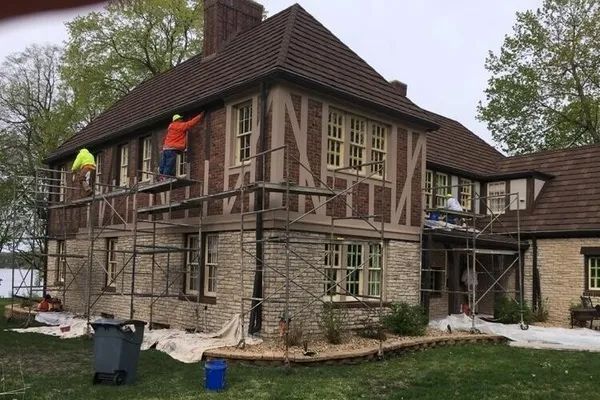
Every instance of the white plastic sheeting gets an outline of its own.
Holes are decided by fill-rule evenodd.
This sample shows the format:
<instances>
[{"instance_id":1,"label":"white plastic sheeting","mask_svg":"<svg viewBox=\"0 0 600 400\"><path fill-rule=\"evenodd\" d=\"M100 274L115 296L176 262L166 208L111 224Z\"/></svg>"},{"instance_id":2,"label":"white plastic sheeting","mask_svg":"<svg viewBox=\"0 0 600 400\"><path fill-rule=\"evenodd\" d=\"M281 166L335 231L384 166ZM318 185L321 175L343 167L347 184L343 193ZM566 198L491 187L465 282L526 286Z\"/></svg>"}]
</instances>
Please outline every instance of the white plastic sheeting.
<instances>
[{"instance_id":1,"label":"white plastic sheeting","mask_svg":"<svg viewBox=\"0 0 600 400\"><path fill-rule=\"evenodd\" d=\"M552 327L531 326L526 330L522 330L519 325L503 324L484 321L476 317L475 320L475 328L483 333L497 335L505 337L511 341L510 345L518 347L539 348L544 348L566 350L600 351L600 332L584 328L579 328L571 329ZM429 326L435 329L445 331L449 325L453 331L470 331L472 327L472 322L471 318L463 314L454 314L442 319L430 321Z\"/></svg>"},{"instance_id":2,"label":"white plastic sheeting","mask_svg":"<svg viewBox=\"0 0 600 400\"><path fill-rule=\"evenodd\" d=\"M235 346L239 344L242 338L242 324L239 316L236 316L223 326L223 328L216 333L208 334L197 333L191 334L178 330L166 329L154 330L146 332L144 336L144 341L142 345L142 350L145 350L155 345L157 350L167 353L173 358L184 363L193 363L201 360L204 352L207 350L224 347ZM249 345L259 344L263 341L257 338L247 337L244 341Z\"/></svg>"},{"instance_id":3,"label":"white plastic sheeting","mask_svg":"<svg viewBox=\"0 0 600 400\"><path fill-rule=\"evenodd\" d=\"M206 334L199 333L191 334L184 331L171 329L149 330L145 331L141 349L146 350L154 347L158 350L166 353L176 360L186 363L200 362L205 351L218 348L238 345L242 338L242 326L240 316L235 316L217 332ZM34 327L23 329L12 329L13 331L23 333L37 333L65 338L72 338L82 336L86 334L87 321L65 312L61 313L47 312L49 313L37 313L35 320L50 326ZM259 344L263 340L246 336L245 343L249 345ZM91 318L92 322L98 318Z\"/></svg>"}]
</instances>

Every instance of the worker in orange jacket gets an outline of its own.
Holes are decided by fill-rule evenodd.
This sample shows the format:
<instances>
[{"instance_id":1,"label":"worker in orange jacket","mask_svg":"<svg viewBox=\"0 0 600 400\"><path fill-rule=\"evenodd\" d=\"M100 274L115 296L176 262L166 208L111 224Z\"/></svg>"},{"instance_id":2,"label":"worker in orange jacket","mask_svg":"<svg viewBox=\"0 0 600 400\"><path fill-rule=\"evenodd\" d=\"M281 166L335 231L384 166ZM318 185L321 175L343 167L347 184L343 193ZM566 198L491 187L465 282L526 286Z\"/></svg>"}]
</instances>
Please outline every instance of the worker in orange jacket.
<instances>
[{"instance_id":1,"label":"worker in orange jacket","mask_svg":"<svg viewBox=\"0 0 600 400\"><path fill-rule=\"evenodd\" d=\"M172 119L172 123L169 125L164 142L159 165L159 173L161 176L174 176L176 169L176 159L177 155L183 153L187 147L186 138L187 140L186 134L188 130L198 124L203 120L205 113L203 112L188 121L183 121L183 117L179 114L175 114Z\"/></svg>"}]
</instances>

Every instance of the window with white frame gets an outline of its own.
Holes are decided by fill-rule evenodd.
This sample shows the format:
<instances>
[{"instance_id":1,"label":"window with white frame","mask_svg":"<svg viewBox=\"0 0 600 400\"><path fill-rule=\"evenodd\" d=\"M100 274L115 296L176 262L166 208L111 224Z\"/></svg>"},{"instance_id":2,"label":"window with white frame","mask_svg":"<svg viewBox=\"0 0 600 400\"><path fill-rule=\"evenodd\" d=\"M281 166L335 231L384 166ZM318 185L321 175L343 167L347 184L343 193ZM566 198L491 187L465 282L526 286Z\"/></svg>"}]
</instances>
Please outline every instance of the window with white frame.
<instances>
[{"instance_id":1,"label":"window with white frame","mask_svg":"<svg viewBox=\"0 0 600 400\"><path fill-rule=\"evenodd\" d=\"M349 165L353 167L356 170L363 171L364 167L361 165L365 163L366 141L367 132L366 125L366 120L355 116L350 116L349 121L350 128L349 135L349 140L350 144L349 149Z\"/></svg>"},{"instance_id":2,"label":"window with white frame","mask_svg":"<svg viewBox=\"0 0 600 400\"><path fill-rule=\"evenodd\" d=\"M199 280L200 266L199 247L200 245L198 235L189 235L187 239L186 265L185 282L185 293L199 295Z\"/></svg>"},{"instance_id":3,"label":"window with white frame","mask_svg":"<svg viewBox=\"0 0 600 400\"><path fill-rule=\"evenodd\" d=\"M103 152L102 154L101 152L96 154L95 158L96 162L96 167L95 188L95 193L97 194L101 194L102 192L102 181L103 175L102 171L103 167Z\"/></svg>"},{"instance_id":4,"label":"window with white frame","mask_svg":"<svg viewBox=\"0 0 600 400\"><path fill-rule=\"evenodd\" d=\"M433 171L429 170L426 170L425 179L425 186L424 190L425 194L425 207L428 208L432 208L433 206L433 179L434 175Z\"/></svg>"},{"instance_id":5,"label":"window with white frame","mask_svg":"<svg viewBox=\"0 0 600 400\"><path fill-rule=\"evenodd\" d=\"M248 102L235 107L235 133L236 155L235 160L237 164L243 163L249 159L251 155L252 114L253 116L252 103Z\"/></svg>"},{"instance_id":6,"label":"window with white frame","mask_svg":"<svg viewBox=\"0 0 600 400\"><path fill-rule=\"evenodd\" d=\"M66 198L67 186L67 170L65 166L61 166L59 169L59 180L58 184L59 202L64 202Z\"/></svg>"},{"instance_id":7,"label":"window with white frame","mask_svg":"<svg viewBox=\"0 0 600 400\"><path fill-rule=\"evenodd\" d=\"M152 155L152 141L150 136L149 136L142 139L141 167L142 171L141 177L141 181L145 182L150 181L152 176L151 172L152 166L151 167Z\"/></svg>"},{"instance_id":8,"label":"window with white frame","mask_svg":"<svg viewBox=\"0 0 600 400\"><path fill-rule=\"evenodd\" d=\"M463 178L459 178L459 198L460 204L463 210L467 211L471 210L472 206L472 181L468 179Z\"/></svg>"},{"instance_id":9,"label":"window with white frame","mask_svg":"<svg viewBox=\"0 0 600 400\"><path fill-rule=\"evenodd\" d=\"M124 187L129 185L128 166L129 168L129 148L127 144L126 144L119 147L119 153L120 157L119 162L119 185Z\"/></svg>"},{"instance_id":10,"label":"window with white frame","mask_svg":"<svg viewBox=\"0 0 600 400\"><path fill-rule=\"evenodd\" d=\"M56 277L55 282L59 284L64 284L66 279L67 263L66 256L66 246L64 240L58 240L57 243L57 248L56 271Z\"/></svg>"},{"instance_id":11,"label":"window with white frame","mask_svg":"<svg viewBox=\"0 0 600 400\"><path fill-rule=\"evenodd\" d=\"M324 291L325 297L334 298L333 300L354 301L358 298L368 296L377 297L382 295L383 269L383 256L381 244L368 244L350 243L348 244L325 244L324 265Z\"/></svg>"},{"instance_id":12,"label":"window with white frame","mask_svg":"<svg viewBox=\"0 0 600 400\"><path fill-rule=\"evenodd\" d=\"M381 177L382 175L382 169L384 166L384 162L386 158L386 146L387 128L380 124L376 123L372 123L371 136L371 157L370 162L380 162L379 164L375 164L371 165L370 170L371 173Z\"/></svg>"},{"instance_id":13,"label":"window with white frame","mask_svg":"<svg viewBox=\"0 0 600 400\"><path fill-rule=\"evenodd\" d=\"M506 182L490 182L487 186L487 195L488 213L501 214L505 212Z\"/></svg>"},{"instance_id":14,"label":"window with white frame","mask_svg":"<svg viewBox=\"0 0 600 400\"><path fill-rule=\"evenodd\" d=\"M118 265L117 252L118 243L118 239L114 238L108 238L106 244L107 242L107 252L106 279L106 287L116 287L116 281Z\"/></svg>"},{"instance_id":15,"label":"window with white frame","mask_svg":"<svg viewBox=\"0 0 600 400\"><path fill-rule=\"evenodd\" d=\"M337 168L342 166L343 158L344 134L344 114L341 112L334 109L330 109L329 113L327 137L328 142L327 145L327 164L331 167Z\"/></svg>"},{"instance_id":16,"label":"window with white frame","mask_svg":"<svg viewBox=\"0 0 600 400\"><path fill-rule=\"evenodd\" d=\"M325 274L324 291L327 296L333 296L339 293L338 282L338 271L340 271L341 265L341 245L337 244L325 244Z\"/></svg>"},{"instance_id":17,"label":"window with white frame","mask_svg":"<svg viewBox=\"0 0 600 400\"><path fill-rule=\"evenodd\" d=\"M381 244L370 244L369 247L368 274L368 279L367 296L379 296L383 293L381 292L382 276L382 259Z\"/></svg>"},{"instance_id":18,"label":"window with white frame","mask_svg":"<svg viewBox=\"0 0 600 400\"><path fill-rule=\"evenodd\" d=\"M176 171L175 173L177 177L185 177L188 175L187 156L187 152L181 152L176 155Z\"/></svg>"},{"instance_id":19,"label":"window with white frame","mask_svg":"<svg viewBox=\"0 0 600 400\"><path fill-rule=\"evenodd\" d=\"M217 286L218 251L218 236L213 234L206 236L205 247L205 258L204 263L205 267L204 280L204 295L209 296L216 296Z\"/></svg>"},{"instance_id":20,"label":"window with white frame","mask_svg":"<svg viewBox=\"0 0 600 400\"><path fill-rule=\"evenodd\" d=\"M449 177L447 174L439 173L435 173L435 187L436 199L435 203L437 208L445 208L447 201L447 195L450 194Z\"/></svg>"},{"instance_id":21,"label":"window with white frame","mask_svg":"<svg viewBox=\"0 0 600 400\"><path fill-rule=\"evenodd\" d=\"M600 256L586 256L587 262L587 290L593 290L600 291Z\"/></svg>"}]
</instances>

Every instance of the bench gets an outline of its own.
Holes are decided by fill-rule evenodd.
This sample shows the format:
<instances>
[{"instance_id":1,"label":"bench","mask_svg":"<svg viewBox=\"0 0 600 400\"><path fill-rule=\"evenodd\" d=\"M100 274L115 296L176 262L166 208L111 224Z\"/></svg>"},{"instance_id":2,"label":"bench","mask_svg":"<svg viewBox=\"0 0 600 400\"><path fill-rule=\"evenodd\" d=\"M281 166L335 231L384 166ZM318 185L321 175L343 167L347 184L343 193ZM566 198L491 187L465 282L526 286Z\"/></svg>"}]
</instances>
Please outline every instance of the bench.
<instances>
[{"instance_id":1,"label":"bench","mask_svg":"<svg viewBox=\"0 0 600 400\"><path fill-rule=\"evenodd\" d=\"M582 304L581 308L572 309L570 313L571 321L571 328L573 328L576 322L581 323L585 323L590 322L590 329L593 329L593 320L600 320L600 305L593 306L592 301L590 297L581 296L581 300Z\"/></svg>"}]
</instances>

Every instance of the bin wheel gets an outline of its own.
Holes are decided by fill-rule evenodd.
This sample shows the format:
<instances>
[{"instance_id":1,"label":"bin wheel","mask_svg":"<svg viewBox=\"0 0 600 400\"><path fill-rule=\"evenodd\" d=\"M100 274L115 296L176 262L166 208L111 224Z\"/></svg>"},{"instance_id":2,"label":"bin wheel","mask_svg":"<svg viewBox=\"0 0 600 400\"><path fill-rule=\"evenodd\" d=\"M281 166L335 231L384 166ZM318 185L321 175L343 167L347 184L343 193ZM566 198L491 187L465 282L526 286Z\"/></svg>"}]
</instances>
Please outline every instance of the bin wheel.
<instances>
[{"instance_id":1,"label":"bin wheel","mask_svg":"<svg viewBox=\"0 0 600 400\"><path fill-rule=\"evenodd\" d=\"M113 379L113 383L116 385L120 385L124 383L126 375L126 372L124 371L117 371L114 376Z\"/></svg>"}]
</instances>

